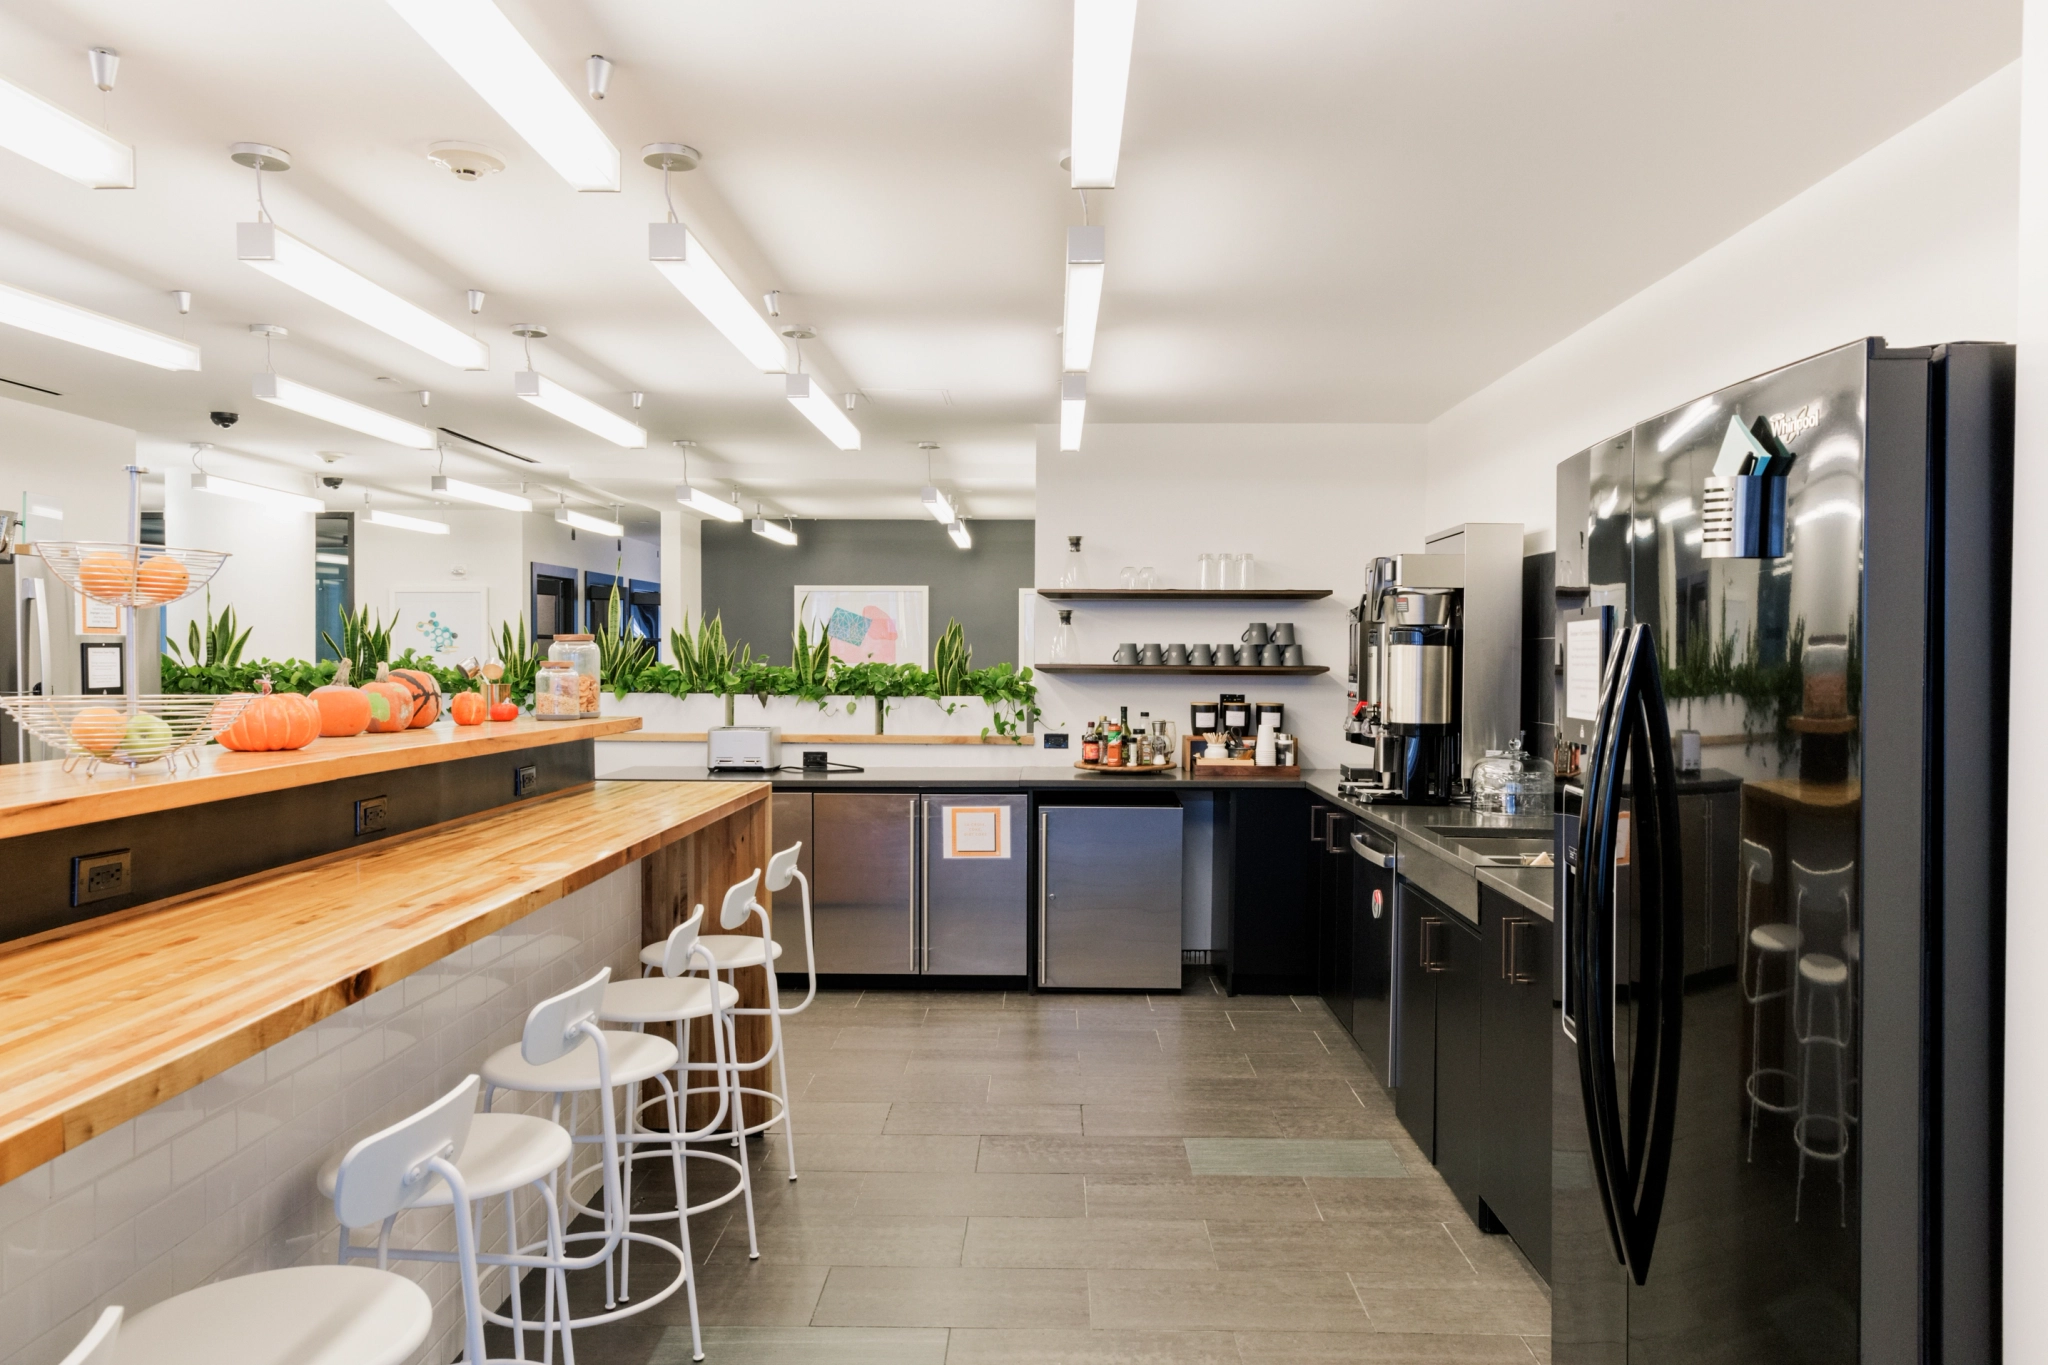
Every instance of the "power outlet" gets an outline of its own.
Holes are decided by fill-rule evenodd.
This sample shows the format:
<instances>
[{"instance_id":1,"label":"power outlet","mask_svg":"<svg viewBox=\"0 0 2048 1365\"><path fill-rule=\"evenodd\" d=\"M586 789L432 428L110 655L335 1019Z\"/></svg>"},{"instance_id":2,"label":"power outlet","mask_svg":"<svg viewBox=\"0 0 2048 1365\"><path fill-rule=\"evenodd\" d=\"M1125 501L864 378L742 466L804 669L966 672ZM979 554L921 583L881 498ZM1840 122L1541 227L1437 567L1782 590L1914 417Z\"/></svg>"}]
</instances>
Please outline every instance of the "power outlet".
<instances>
[{"instance_id":1,"label":"power outlet","mask_svg":"<svg viewBox=\"0 0 2048 1365\"><path fill-rule=\"evenodd\" d=\"M123 850L73 857L72 905L78 906L128 895L132 887L132 860L130 850Z\"/></svg>"},{"instance_id":2,"label":"power outlet","mask_svg":"<svg viewBox=\"0 0 2048 1365\"><path fill-rule=\"evenodd\" d=\"M1043 748L1050 750L1057 749L1063 750L1069 747L1069 735L1063 732L1047 732L1042 735L1043 743Z\"/></svg>"},{"instance_id":3,"label":"power outlet","mask_svg":"<svg viewBox=\"0 0 2048 1365\"><path fill-rule=\"evenodd\" d=\"M355 803L355 833L359 836L383 832L387 829L388 815L388 797L378 797L361 799Z\"/></svg>"},{"instance_id":4,"label":"power outlet","mask_svg":"<svg viewBox=\"0 0 2048 1365\"><path fill-rule=\"evenodd\" d=\"M534 794L538 787L537 769L535 765L528 764L515 767L513 785L515 798L525 797Z\"/></svg>"}]
</instances>

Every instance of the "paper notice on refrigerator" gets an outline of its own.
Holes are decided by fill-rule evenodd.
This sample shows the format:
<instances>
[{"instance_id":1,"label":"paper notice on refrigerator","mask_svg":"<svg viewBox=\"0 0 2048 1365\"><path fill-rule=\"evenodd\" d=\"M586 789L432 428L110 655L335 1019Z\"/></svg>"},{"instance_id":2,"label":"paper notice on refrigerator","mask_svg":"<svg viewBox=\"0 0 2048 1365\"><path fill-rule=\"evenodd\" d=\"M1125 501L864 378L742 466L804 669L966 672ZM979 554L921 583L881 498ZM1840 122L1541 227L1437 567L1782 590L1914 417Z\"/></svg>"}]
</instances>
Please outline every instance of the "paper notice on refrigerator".
<instances>
[{"instance_id":1,"label":"paper notice on refrigerator","mask_svg":"<svg viewBox=\"0 0 2048 1365\"><path fill-rule=\"evenodd\" d=\"M1602 621L1595 619L1566 621L1565 626L1565 714L1568 719L1591 721L1597 716L1602 678Z\"/></svg>"},{"instance_id":2,"label":"paper notice on refrigerator","mask_svg":"<svg viewBox=\"0 0 2048 1365\"><path fill-rule=\"evenodd\" d=\"M945 809L943 856L947 858L994 858L1007 859L1011 856L1009 810L1006 806L987 807L951 806Z\"/></svg>"}]
</instances>

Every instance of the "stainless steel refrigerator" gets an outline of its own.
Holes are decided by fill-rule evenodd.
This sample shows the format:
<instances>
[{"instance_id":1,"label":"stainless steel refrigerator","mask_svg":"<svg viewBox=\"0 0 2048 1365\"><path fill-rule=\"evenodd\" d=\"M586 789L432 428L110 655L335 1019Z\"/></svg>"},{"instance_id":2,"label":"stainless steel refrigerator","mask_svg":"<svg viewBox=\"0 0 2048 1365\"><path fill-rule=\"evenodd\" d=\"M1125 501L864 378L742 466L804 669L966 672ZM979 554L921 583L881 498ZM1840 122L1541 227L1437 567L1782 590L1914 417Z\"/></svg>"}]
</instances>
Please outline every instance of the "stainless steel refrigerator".
<instances>
[{"instance_id":1,"label":"stainless steel refrigerator","mask_svg":"<svg viewBox=\"0 0 2048 1365\"><path fill-rule=\"evenodd\" d=\"M1561 1014L1553 1054L1553 1359L1560 1362L1988 1362L1998 1358L1998 1106L2013 352L1993 344L1894 349L1872 338L1799 362L1674 408L1565 462L1559 477L1560 754L1570 778L1561 830ZM1733 837L1690 838L1678 814L1689 783L1735 793ZM1688 888L1733 887L1733 913L1687 913Z\"/></svg>"}]
</instances>

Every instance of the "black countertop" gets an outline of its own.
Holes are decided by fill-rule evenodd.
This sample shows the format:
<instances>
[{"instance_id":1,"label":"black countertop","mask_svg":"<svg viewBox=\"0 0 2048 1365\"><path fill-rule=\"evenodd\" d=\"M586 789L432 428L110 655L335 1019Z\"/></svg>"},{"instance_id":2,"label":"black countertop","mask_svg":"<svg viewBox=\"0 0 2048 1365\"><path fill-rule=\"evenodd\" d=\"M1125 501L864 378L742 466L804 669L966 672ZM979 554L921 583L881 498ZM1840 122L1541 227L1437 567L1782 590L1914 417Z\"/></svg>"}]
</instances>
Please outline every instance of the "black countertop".
<instances>
[{"instance_id":1,"label":"black countertop","mask_svg":"<svg viewBox=\"0 0 2048 1365\"><path fill-rule=\"evenodd\" d=\"M1464 841L1443 827L1516 831L1516 835L1549 843L1555 837L1551 819L1479 814L1463 806L1416 806L1355 802L1338 795L1338 773L1318 770L1305 775L1304 781L1312 792L1394 838L1401 855L1433 859L1440 873L1463 877L1487 886L1548 919L1552 917L1554 868L1500 868L1479 866L1460 856L1458 849ZM1412 863L1406 875L1428 890L1433 879ZM1452 908L1466 911L1466 906L1453 897Z\"/></svg>"},{"instance_id":2,"label":"black countertop","mask_svg":"<svg viewBox=\"0 0 2048 1365\"><path fill-rule=\"evenodd\" d=\"M1006 767L874 768L858 773L807 774L792 768L771 773L711 773L707 768L666 765L641 765L606 773L605 780L701 781L726 780L754 782L769 780L777 791L815 790L835 787L881 789L960 790L1029 790L1066 788L1206 790L1300 788L1311 785L1311 779L1326 776L1332 790L1338 775L1312 772L1297 778L1218 779L1190 777L1176 767L1140 776L1110 775L1057 766Z\"/></svg>"}]
</instances>

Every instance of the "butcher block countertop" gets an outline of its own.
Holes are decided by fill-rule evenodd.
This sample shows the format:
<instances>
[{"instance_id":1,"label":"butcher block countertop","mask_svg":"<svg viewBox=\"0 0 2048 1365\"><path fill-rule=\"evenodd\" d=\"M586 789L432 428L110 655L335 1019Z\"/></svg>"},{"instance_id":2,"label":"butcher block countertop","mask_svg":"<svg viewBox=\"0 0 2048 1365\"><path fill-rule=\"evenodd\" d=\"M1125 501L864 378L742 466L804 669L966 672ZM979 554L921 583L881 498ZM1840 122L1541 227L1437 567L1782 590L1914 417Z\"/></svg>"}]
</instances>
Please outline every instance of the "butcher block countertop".
<instances>
[{"instance_id":1,"label":"butcher block countertop","mask_svg":"<svg viewBox=\"0 0 2048 1365\"><path fill-rule=\"evenodd\" d=\"M354 853L237 882L155 910L96 922L69 933L0 952L0 1182L8 1181L426 966L651 853L768 799L768 783L601 783ZM482 743L543 743L576 736L568 723L478 728ZM445 738L423 730L421 744L459 744L476 730ZM236 779L217 774L153 788ZM308 759L287 767L305 781ZM229 754L231 760L298 757Z\"/></svg>"},{"instance_id":2,"label":"butcher block countertop","mask_svg":"<svg viewBox=\"0 0 2048 1365\"><path fill-rule=\"evenodd\" d=\"M296 786L528 748L620 735L641 726L637 716L546 722L526 718L459 728L445 722L400 733L317 739L300 751L242 754L205 745L197 769L170 776L154 765L131 779L123 765L105 762L91 778L81 768L68 774L59 760L0 767L0 839L151 813L197 803L259 794Z\"/></svg>"}]
</instances>

